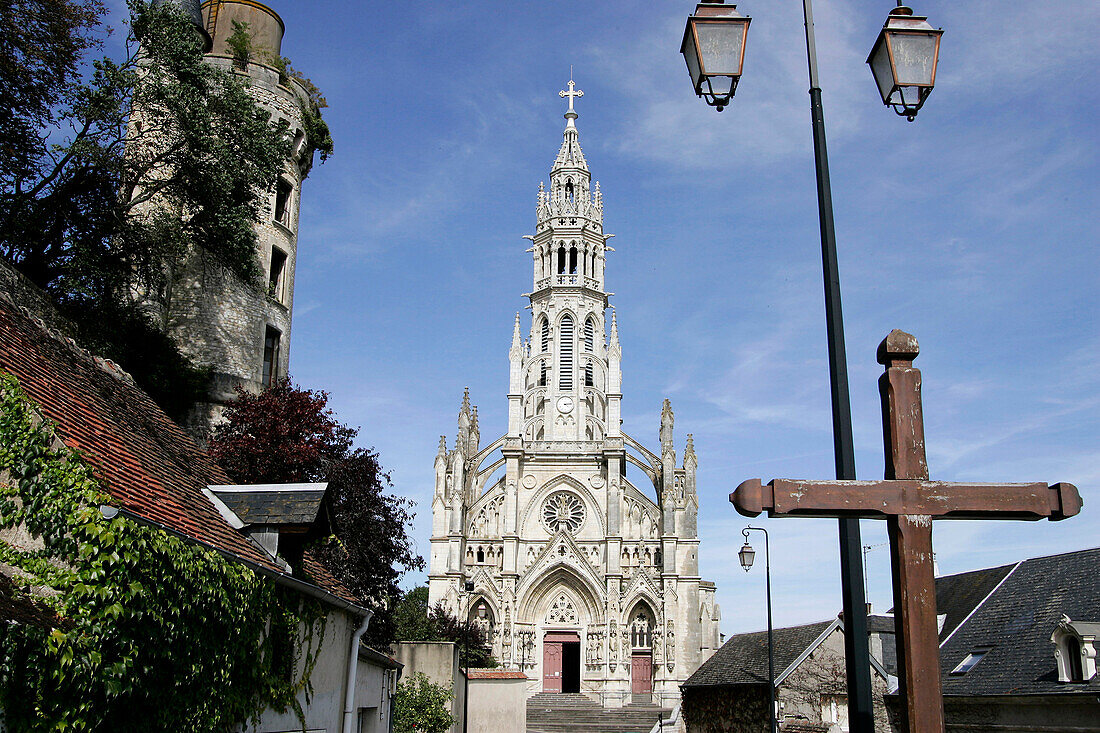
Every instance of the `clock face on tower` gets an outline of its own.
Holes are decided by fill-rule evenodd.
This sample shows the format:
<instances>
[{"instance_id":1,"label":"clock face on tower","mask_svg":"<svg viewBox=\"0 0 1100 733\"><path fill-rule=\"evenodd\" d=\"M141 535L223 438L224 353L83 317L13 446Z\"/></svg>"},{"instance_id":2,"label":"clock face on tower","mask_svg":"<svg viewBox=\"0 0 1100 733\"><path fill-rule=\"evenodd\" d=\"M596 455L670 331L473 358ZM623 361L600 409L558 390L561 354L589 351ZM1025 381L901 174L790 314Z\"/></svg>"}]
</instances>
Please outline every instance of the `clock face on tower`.
<instances>
[{"instance_id":1,"label":"clock face on tower","mask_svg":"<svg viewBox=\"0 0 1100 733\"><path fill-rule=\"evenodd\" d=\"M557 408L560 413L568 413L572 411L574 405L572 397L567 396L561 396L557 402Z\"/></svg>"}]
</instances>

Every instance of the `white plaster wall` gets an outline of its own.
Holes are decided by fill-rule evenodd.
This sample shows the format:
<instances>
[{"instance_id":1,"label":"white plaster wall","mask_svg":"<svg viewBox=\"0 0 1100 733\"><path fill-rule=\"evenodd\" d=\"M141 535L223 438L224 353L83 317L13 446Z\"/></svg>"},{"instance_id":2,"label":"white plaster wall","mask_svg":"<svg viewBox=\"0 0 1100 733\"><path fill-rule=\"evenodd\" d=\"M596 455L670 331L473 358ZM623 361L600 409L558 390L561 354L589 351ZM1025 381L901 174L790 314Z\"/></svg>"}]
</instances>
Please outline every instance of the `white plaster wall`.
<instances>
[{"instance_id":1,"label":"white plaster wall","mask_svg":"<svg viewBox=\"0 0 1100 733\"><path fill-rule=\"evenodd\" d=\"M418 672L425 674L431 682L453 691L452 713L457 723L451 728L452 733L457 733L462 730L463 697L465 692L464 678L459 667L459 657L456 645L452 642L402 642L394 645L394 658L404 666L402 678L406 679Z\"/></svg>"},{"instance_id":2,"label":"white plaster wall","mask_svg":"<svg viewBox=\"0 0 1100 733\"><path fill-rule=\"evenodd\" d=\"M296 697L304 712L307 730L337 733L342 729L343 712L348 656L353 633L361 623L360 619L343 611L333 610L328 613L318 658L311 677L313 694L307 702L304 690ZM389 731L389 700L392 693L393 676L371 662L361 659L358 664L356 690L354 701L356 710L382 707L384 714L384 726L375 730ZM302 725L292 710L282 713L270 710L263 713L258 724L245 726L242 730L248 733L279 733L302 730ZM296 674L301 675L304 660L299 659Z\"/></svg>"},{"instance_id":3,"label":"white plaster wall","mask_svg":"<svg viewBox=\"0 0 1100 733\"><path fill-rule=\"evenodd\" d=\"M526 729L526 680L522 678L516 679L474 679L469 680L469 730L485 733L520 733Z\"/></svg>"}]
</instances>

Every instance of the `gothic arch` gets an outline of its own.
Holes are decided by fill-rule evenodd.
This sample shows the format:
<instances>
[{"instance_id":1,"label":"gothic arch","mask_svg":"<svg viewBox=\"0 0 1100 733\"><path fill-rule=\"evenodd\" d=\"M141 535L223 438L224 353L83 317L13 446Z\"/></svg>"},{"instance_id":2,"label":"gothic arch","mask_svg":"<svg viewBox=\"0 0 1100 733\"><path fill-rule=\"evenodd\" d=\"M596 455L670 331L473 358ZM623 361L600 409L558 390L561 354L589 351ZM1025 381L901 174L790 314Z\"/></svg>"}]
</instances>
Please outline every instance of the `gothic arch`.
<instances>
[{"instance_id":1,"label":"gothic arch","mask_svg":"<svg viewBox=\"0 0 1100 733\"><path fill-rule=\"evenodd\" d=\"M550 341L549 322L547 316L544 314L539 317L540 349L539 354L543 354L548 353L550 345Z\"/></svg>"},{"instance_id":2,"label":"gothic arch","mask_svg":"<svg viewBox=\"0 0 1100 733\"><path fill-rule=\"evenodd\" d=\"M521 600L517 605L517 618L526 619L535 623L542 623L549 607L558 597L563 592L574 600L578 615L578 625L584 625L584 620L579 616L585 613L589 625L603 624L601 592L591 581L565 565L556 565L525 587L521 586L517 593Z\"/></svg>"},{"instance_id":3,"label":"gothic arch","mask_svg":"<svg viewBox=\"0 0 1100 733\"><path fill-rule=\"evenodd\" d=\"M518 525L522 536L531 536L528 522L532 513L539 514L544 503L549 494L566 486L579 494L585 503L588 516L595 517L600 535L606 535L606 524L603 509L589 488L575 478L567 474L559 474L543 483L534 497L528 502Z\"/></svg>"},{"instance_id":4,"label":"gothic arch","mask_svg":"<svg viewBox=\"0 0 1100 733\"><path fill-rule=\"evenodd\" d=\"M662 608L662 604L658 600L658 595L648 578L642 575L643 580L636 580L627 590L627 602L620 607L628 610L621 619L621 623L628 624L637 607L643 605L647 607L651 618L655 624L662 621L662 617L657 610Z\"/></svg>"}]
</instances>

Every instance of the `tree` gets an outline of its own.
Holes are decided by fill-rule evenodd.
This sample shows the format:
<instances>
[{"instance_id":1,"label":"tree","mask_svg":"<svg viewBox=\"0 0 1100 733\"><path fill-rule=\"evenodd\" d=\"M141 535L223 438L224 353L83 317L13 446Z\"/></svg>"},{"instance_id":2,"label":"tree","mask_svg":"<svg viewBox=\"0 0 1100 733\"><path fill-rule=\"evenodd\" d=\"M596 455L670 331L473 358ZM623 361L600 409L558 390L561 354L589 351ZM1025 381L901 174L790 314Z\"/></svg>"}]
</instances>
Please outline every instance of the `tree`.
<instances>
[{"instance_id":1,"label":"tree","mask_svg":"<svg viewBox=\"0 0 1100 733\"><path fill-rule=\"evenodd\" d=\"M453 697L453 692L431 682L423 672L416 672L398 685L394 700L394 710L393 721L395 733L445 733L456 722L448 709L448 704Z\"/></svg>"},{"instance_id":2,"label":"tree","mask_svg":"<svg viewBox=\"0 0 1100 733\"><path fill-rule=\"evenodd\" d=\"M428 587L418 586L404 594L394 611L393 618L395 639L401 641L451 641L456 643L460 656L460 664L465 667L482 668L494 668L498 663L492 655L491 646L483 629L475 623L458 619L449 613L441 601L429 610L428 599Z\"/></svg>"},{"instance_id":3,"label":"tree","mask_svg":"<svg viewBox=\"0 0 1100 733\"><path fill-rule=\"evenodd\" d=\"M0 250L37 284L54 292L62 302L141 292L159 294L175 263L194 251L205 254L247 280L258 279L254 225L261 217L261 195L270 188L291 149L285 124L274 124L236 77L204 61L201 39L187 16L168 3L157 9L133 0L124 60L99 59L87 82L71 71L76 61L69 61L53 93L27 106L23 117L39 124L35 137L9 155L25 164L0 178ZM73 25L68 37L59 31L55 46L80 52L89 46L79 32L87 26ZM33 111L43 104L52 104L47 116ZM57 5L79 7L77 0L58 0ZM17 10L13 22L27 21ZM89 3L88 14L103 8ZM33 67L23 72L40 77Z\"/></svg>"},{"instance_id":4,"label":"tree","mask_svg":"<svg viewBox=\"0 0 1100 733\"><path fill-rule=\"evenodd\" d=\"M352 447L359 431L339 422L328 404L328 392L301 389L285 379L256 396L239 389L237 399L226 407L226 422L214 429L208 450L234 480L241 483L329 482L325 505L333 535L320 541L313 549L317 558L358 597L377 611L364 638L367 644L388 647L394 638L392 608L401 596L398 580L405 571L424 569L424 560L415 553L408 533L413 517L411 500L393 495L390 477L382 468L374 450Z\"/></svg>"}]
</instances>

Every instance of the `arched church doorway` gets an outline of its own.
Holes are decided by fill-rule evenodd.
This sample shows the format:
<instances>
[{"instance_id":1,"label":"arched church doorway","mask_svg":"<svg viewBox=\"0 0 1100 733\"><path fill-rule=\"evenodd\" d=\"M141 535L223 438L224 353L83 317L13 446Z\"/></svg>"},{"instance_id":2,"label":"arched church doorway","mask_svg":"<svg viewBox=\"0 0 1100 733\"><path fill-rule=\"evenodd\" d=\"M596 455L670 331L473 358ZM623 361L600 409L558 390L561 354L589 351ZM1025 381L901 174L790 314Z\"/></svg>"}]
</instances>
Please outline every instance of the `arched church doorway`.
<instances>
[{"instance_id":1,"label":"arched church doorway","mask_svg":"<svg viewBox=\"0 0 1100 733\"><path fill-rule=\"evenodd\" d=\"M543 691L555 693L578 693L580 689L580 638L576 632L551 632L546 633L543 642Z\"/></svg>"},{"instance_id":2,"label":"arched church doorway","mask_svg":"<svg viewBox=\"0 0 1100 733\"><path fill-rule=\"evenodd\" d=\"M653 641L653 623L651 614L642 605L635 610L630 622L631 656L631 687L633 702L642 703L647 703L651 702L653 682L652 647Z\"/></svg>"}]
</instances>

